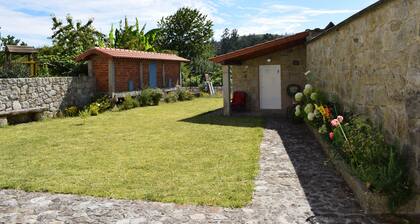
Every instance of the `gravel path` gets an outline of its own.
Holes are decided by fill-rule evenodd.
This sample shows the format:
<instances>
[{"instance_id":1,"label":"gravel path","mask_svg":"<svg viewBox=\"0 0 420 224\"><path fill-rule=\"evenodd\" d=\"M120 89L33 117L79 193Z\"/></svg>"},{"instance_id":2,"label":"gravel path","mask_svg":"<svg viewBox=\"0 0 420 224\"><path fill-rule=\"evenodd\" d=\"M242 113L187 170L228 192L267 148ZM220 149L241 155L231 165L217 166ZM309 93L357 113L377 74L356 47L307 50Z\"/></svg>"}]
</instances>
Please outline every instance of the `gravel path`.
<instances>
[{"instance_id":1,"label":"gravel path","mask_svg":"<svg viewBox=\"0 0 420 224\"><path fill-rule=\"evenodd\" d=\"M178 205L170 203L164 203L122 200L115 200L83 196L43 193L30 193L14 190L0 190L0 223L281 223L378 223L374 218L364 215L344 181L336 173L333 168L325 164L326 159L319 145L304 125L295 125L280 119L269 119L261 146L260 172L256 180L256 186L252 203L243 209L232 209L215 207Z\"/></svg>"}]
</instances>

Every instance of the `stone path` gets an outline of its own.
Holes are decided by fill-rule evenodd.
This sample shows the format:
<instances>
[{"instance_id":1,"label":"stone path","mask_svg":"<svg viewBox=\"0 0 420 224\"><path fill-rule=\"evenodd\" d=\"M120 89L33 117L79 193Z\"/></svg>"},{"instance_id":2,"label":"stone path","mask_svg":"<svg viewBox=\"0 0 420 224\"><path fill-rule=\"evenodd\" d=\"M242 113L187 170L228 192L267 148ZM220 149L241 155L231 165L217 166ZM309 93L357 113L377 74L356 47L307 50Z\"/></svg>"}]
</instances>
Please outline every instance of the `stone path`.
<instances>
[{"instance_id":1,"label":"stone path","mask_svg":"<svg viewBox=\"0 0 420 224\"><path fill-rule=\"evenodd\" d=\"M375 218L364 215L344 181L337 175L333 168L325 164L326 159L317 142L303 125L295 125L279 119L271 119L268 123L261 146L260 172L256 180L256 186L252 203L243 209L233 209L214 207L177 205L170 203L164 203L108 199L71 195L43 193L30 193L14 190L0 190L0 223L167 223L295 223L379 223Z\"/></svg>"}]
</instances>

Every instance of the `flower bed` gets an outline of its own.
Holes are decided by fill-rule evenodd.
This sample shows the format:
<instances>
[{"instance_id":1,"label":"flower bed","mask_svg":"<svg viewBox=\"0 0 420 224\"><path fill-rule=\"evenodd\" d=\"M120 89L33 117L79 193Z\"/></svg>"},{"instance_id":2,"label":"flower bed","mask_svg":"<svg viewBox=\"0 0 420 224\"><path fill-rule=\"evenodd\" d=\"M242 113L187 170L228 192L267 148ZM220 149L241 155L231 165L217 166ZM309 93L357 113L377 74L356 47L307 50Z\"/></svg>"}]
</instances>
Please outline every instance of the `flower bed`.
<instances>
[{"instance_id":1,"label":"flower bed","mask_svg":"<svg viewBox=\"0 0 420 224\"><path fill-rule=\"evenodd\" d=\"M344 113L341 109L336 99L327 99L325 94L308 84L303 91L296 94L295 97L297 104L295 108L295 116L303 120L312 127L327 153L333 158L334 163L355 193L366 212L379 213L386 213L383 204L387 202L389 211L394 212L399 207L407 202L411 197L411 181L408 174L408 169L406 160L399 154L395 147L386 143L381 131L372 126L369 120L360 115L353 114L349 112Z\"/></svg>"}]
</instances>

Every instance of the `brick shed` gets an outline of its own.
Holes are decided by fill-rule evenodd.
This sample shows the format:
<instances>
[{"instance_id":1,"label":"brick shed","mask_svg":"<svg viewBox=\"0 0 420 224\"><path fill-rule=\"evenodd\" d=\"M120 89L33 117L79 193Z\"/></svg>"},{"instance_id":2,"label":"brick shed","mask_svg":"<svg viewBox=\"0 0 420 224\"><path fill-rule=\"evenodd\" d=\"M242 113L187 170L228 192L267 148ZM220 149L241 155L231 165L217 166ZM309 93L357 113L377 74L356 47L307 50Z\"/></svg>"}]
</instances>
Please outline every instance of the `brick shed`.
<instances>
[{"instance_id":1,"label":"brick shed","mask_svg":"<svg viewBox=\"0 0 420 224\"><path fill-rule=\"evenodd\" d=\"M76 58L76 61L88 61L88 70L89 76L94 76L96 80L96 91L111 94L120 92L135 91L147 88L171 88L177 85L181 85L182 81L180 70L182 62L188 62L189 60L173 54L156 53L121 49L107 48L100 48L96 47L88 50Z\"/></svg>"}]
</instances>

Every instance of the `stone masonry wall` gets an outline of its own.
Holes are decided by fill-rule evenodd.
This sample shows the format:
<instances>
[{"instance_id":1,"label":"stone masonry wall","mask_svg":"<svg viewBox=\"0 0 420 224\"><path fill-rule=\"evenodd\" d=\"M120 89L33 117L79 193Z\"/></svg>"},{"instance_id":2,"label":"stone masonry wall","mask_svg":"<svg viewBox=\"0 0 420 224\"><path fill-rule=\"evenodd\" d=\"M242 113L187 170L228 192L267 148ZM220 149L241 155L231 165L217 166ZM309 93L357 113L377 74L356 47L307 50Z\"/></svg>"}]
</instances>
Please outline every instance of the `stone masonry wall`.
<instances>
[{"instance_id":1,"label":"stone masonry wall","mask_svg":"<svg viewBox=\"0 0 420 224\"><path fill-rule=\"evenodd\" d=\"M302 44L291 48L282 50L259 57L248 60L242 62L242 65L238 65L232 66L232 91L245 91L247 94L247 109L251 111L260 111L259 86L259 65L281 65L281 86L278 87L281 88L282 108L284 109L292 104L292 99L287 94L287 86L291 84L297 84L303 87L304 83L304 74L306 70L306 50L305 45ZM272 62L266 62L269 57Z\"/></svg>"},{"instance_id":2,"label":"stone masonry wall","mask_svg":"<svg viewBox=\"0 0 420 224\"><path fill-rule=\"evenodd\" d=\"M50 115L54 115L59 110L71 105L83 106L90 102L95 93L95 81L93 77L49 77L47 78L24 78L0 79L0 112L39 107L47 107Z\"/></svg>"},{"instance_id":3,"label":"stone masonry wall","mask_svg":"<svg viewBox=\"0 0 420 224\"><path fill-rule=\"evenodd\" d=\"M368 115L373 122L384 130L387 140L391 143L397 143L401 149L411 160L411 169L417 185L417 191L420 192L420 0L388 0L353 19L349 22L332 30L307 44L307 68L314 78L313 84L324 91L332 93L338 96L345 109Z\"/></svg>"}]
</instances>

